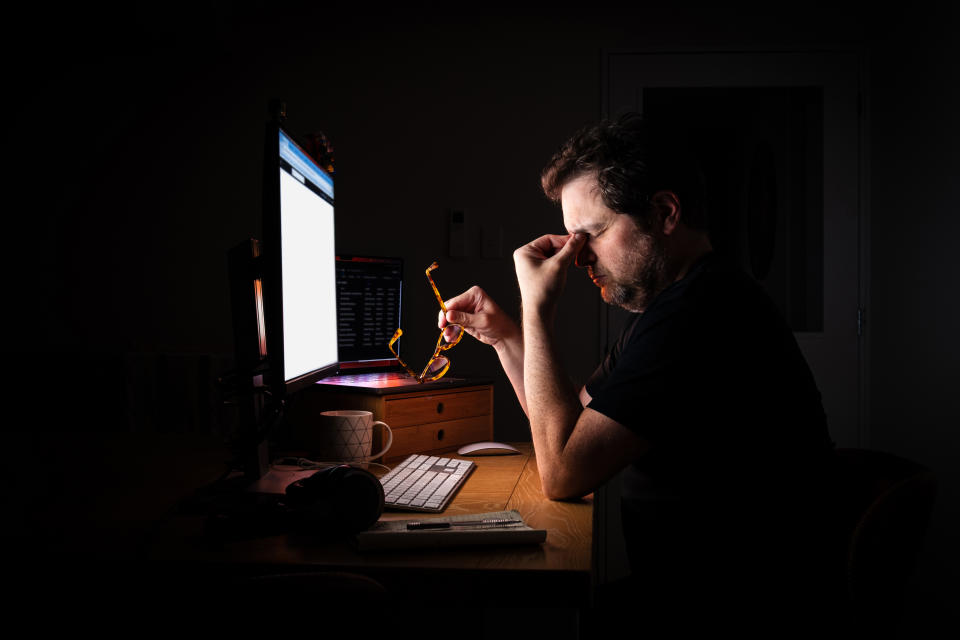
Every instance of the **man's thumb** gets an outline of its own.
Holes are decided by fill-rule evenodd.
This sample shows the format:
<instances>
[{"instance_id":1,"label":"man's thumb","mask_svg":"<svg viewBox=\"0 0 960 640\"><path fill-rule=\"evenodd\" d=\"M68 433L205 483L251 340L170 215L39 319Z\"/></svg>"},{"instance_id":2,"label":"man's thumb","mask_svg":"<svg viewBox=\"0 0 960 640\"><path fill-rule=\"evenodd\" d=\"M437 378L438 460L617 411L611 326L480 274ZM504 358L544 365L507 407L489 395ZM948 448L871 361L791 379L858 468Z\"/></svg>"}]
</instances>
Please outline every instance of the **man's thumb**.
<instances>
[{"instance_id":1,"label":"man's thumb","mask_svg":"<svg viewBox=\"0 0 960 640\"><path fill-rule=\"evenodd\" d=\"M574 233L567 241L561 249L557 252L556 256L565 263L569 263L573 261L585 243L586 235L579 233Z\"/></svg>"}]
</instances>

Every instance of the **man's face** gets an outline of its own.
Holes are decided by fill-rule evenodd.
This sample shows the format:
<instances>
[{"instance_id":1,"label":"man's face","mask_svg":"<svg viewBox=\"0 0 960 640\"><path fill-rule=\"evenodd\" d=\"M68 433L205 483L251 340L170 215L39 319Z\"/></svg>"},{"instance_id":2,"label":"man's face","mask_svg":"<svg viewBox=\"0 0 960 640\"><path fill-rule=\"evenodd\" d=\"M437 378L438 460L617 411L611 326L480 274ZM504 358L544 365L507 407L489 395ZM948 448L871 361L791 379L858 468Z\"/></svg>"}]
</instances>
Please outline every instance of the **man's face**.
<instances>
[{"instance_id":1,"label":"man's face","mask_svg":"<svg viewBox=\"0 0 960 640\"><path fill-rule=\"evenodd\" d=\"M634 312L643 312L652 300L667 284L666 263L662 237L654 230L653 234L643 232L629 215L615 213L603 203L594 177L587 175L568 182L560 192L565 227L569 233L584 233L587 239L576 259L577 266L587 268L589 276L601 290L601 296L606 302Z\"/></svg>"}]
</instances>

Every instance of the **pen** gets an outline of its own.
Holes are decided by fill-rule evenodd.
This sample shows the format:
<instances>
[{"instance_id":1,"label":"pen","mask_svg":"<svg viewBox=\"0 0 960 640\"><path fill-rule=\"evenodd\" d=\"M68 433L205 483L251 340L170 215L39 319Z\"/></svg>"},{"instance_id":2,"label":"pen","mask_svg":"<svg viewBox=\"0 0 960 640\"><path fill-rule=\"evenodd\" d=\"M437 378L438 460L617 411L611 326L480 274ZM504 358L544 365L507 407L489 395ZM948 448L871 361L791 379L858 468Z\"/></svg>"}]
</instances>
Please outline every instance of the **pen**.
<instances>
[{"instance_id":1,"label":"pen","mask_svg":"<svg viewBox=\"0 0 960 640\"><path fill-rule=\"evenodd\" d=\"M406 529L411 530L438 529L448 529L454 526L474 526L489 525L498 526L512 524L520 524L523 520L495 519L485 519L487 520L464 521L453 522L445 521L424 521L408 522Z\"/></svg>"}]
</instances>

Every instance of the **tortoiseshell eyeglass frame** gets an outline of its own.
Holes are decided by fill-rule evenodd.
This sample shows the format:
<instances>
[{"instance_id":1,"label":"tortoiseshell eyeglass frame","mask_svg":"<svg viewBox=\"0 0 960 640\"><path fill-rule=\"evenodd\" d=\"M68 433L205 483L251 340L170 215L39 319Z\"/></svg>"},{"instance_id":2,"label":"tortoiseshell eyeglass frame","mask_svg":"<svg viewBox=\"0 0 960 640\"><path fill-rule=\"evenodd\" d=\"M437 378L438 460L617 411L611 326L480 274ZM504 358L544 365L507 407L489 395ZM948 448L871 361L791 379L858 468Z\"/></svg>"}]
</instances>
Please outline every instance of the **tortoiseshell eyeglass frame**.
<instances>
[{"instance_id":1,"label":"tortoiseshell eyeglass frame","mask_svg":"<svg viewBox=\"0 0 960 640\"><path fill-rule=\"evenodd\" d=\"M448 324L440 333L433 355L419 375L401 359L394 348L394 344L403 334L402 330L398 328L389 342L388 347L407 372L421 384L426 381L434 381L439 379L447 373L451 364L450 359L441 353L458 344L466 332L460 324ZM447 309L430 272L438 268L437 262L433 262L425 271L428 280L443 312L446 314ZM455 337L448 341L443 338L450 327L455 327L457 332Z\"/></svg>"}]
</instances>

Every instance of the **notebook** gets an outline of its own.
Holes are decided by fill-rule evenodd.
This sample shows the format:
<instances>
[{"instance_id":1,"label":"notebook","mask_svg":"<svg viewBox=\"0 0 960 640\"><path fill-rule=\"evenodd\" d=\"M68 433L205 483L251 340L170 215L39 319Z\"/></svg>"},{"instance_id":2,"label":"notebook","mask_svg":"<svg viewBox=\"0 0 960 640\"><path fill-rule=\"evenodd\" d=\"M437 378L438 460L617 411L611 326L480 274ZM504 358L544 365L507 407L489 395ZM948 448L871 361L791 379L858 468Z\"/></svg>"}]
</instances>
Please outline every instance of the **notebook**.
<instances>
[{"instance_id":1,"label":"notebook","mask_svg":"<svg viewBox=\"0 0 960 640\"><path fill-rule=\"evenodd\" d=\"M367 530L354 535L353 542L358 550L365 551L486 545L541 544L547 539L547 530L535 529L526 524L517 510L506 511L461 515L428 519L386 521L380 520ZM449 528L408 528L414 522L418 525L425 523L450 523Z\"/></svg>"},{"instance_id":2,"label":"notebook","mask_svg":"<svg viewBox=\"0 0 960 640\"><path fill-rule=\"evenodd\" d=\"M344 255L337 255L336 260L336 277L339 368L336 374L320 380L317 384L384 392L439 387L448 387L464 383L464 379L447 375L437 381L421 383L409 375L387 346L396 329L401 326L403 276L403 258Z\"/></svg>"}]
</instances>

